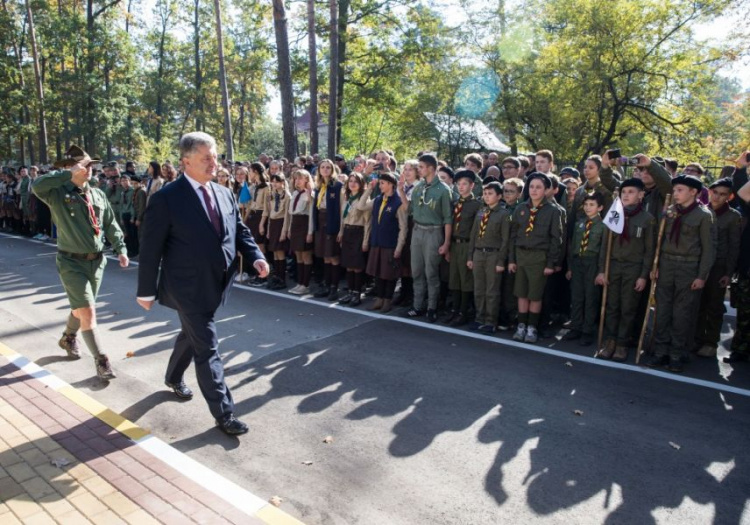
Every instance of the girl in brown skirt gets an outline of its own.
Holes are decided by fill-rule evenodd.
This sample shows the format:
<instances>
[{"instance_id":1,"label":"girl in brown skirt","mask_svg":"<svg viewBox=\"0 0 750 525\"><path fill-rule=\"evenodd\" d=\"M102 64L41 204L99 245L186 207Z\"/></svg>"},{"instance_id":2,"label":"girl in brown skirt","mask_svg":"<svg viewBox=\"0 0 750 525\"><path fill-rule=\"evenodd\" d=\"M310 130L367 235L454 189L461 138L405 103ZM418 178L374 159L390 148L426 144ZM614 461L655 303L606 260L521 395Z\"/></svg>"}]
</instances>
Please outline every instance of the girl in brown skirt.
<instances>
[{"instance_id":1,"label":"girl in brown skirt","mask_svg":"<svg viewBox=\"0 0 750 525\"><path fill-rule=\"evenodd\" d=\"M262 222L268 219L268 249L273 252L274 263L273 274L268 283L268 288L278 290L286 288L286 253L288 246L284 224L291 196L288 191L285 176L280 173L271 176L271 190L268 195Z\"/></svg>"},{"instance_id":2,"label":"girl in brown skirt","mask_svg":"<svg viewBox=\"0 0 750 525\"><path fill-rule=\"evenodd\" d=\"M347 281L349 292L338 302L355 306L361 305L362 288L364 284L363 270L365 269L367 261L366 253L369 249L369 241L371 222L371 211L357 206L364 194L365 184L363 176L356 172L349 175L342 204L341 229L337 239L341 245L341 267L346 268L347 274Z\"/></svg>"},{"instance_id":3,"label":"girl in brown skirt","mask_svg":"<svg viewBox=\"0 0 750 525\"><path fill-rule=\"evenodd\" d=\"M341 209L340 208L342 195L344 191L343 184L338 181L339 170L330 159L325 159L320 162L317 172L316 190L313 203L314 207L313 215L314 225L314 246L315 256L324 259L324 286L315 293L315 297L327 297L331 301L336 301L338 297L340 246L337 240L340 228Z\"/></svg>"},{"instance_id":4,"label":"girl in brown skirt","mask_svg":"<svg viewBox=\"0 0 750 525\"><path fill-rule=\"evenodd\" d=\"M251 200L247 203L244 221L250 230L261 252L265 253L267 240L265 234L264 213L268 198L269 187L267 175L264 166L260 163L256 162L251 164L250 175L250 186Z\"/></svg>"},{"instance_id":5,"label":"girl in brown skirt","mask_svg":"<svg viewBox=\"0 0 750 525\"><path fill-rule=\"evenodd\" d=\"M371 230L369 246L370 248L366 272L376 278L375 289L376 302L368 309L377 310L387 314L390 310L397 279L401 276L401 260L407 232L407 209L401 206L402 202L396 191L397 180L394 174L387 172L380 174L378 182L381 194L373 200L369 198L371 193L377 181L372 181L361 200L362 206L371 209Z\"/></svg>"},{"instance_id":6,"label":"girl in brown skirt","mask_svg":"<svg viewBox=\"0 0 750 525\"><path fill-rule=\"evenodd\" d=\"M393 305L398 306L406 306L410 307L413 299L413 280L411 270L411 252L410 248L414 222L412 217L408 215L407 234L405 244L401 259L403 264L402 265L401 287L398 295L393 301ZM398 186L399 196L403 202L410 202L413 189L420 178L418 171L418 160L407 160L404 163Z\"/></svg>"},{"instance_id":7,"label":"girl in brown skirt","mask_svg":"<svg viewBox=\"0 0 750 525\"><path fill-rule=\"evenodd\" d=\"M294 192L292 193L285 224L286 235L290 242L290 248L295 254L297 265L298 285L289 291L294 294L301 295L310 293L309 287L313 264L313 222L312 217L313 203L313 190L314 184L310 172L299 168L293 175Z\"/></svg>"}]
</instances>

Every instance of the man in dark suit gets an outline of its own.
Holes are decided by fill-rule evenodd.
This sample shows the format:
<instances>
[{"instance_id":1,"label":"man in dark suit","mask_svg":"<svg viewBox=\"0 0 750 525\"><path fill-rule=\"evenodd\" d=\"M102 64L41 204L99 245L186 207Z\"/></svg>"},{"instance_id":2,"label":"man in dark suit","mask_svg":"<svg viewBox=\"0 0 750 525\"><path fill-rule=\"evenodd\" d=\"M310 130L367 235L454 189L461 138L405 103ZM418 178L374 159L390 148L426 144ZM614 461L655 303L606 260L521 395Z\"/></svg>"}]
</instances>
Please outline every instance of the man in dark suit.
<instances>
[{"instance_id":1,"label":"man in dark suit","mask_svg":"<svg viewBox=\"0 0 750 525\"><path fill-rule=\"evenodd\" d=\"M214 319L216 309L225 302L238 267L237 250L249 261L263 278L269 273L269 266L247 227L243 223L231 191L211 181L218 168L215 140L209 135L198 131L184 135L180 141L180 152L184 175L150 197L144 219L140 256L137 302L148 311L156 299L164 306L177 310L182 326L167 368L166 383L180 399L191 399L193 394L182 379L191 359L195 361L198 384L217 425L227 434L235 435L247 432L249 427L234 417L234 402L224 379L223 365L218 350L218 341Z\"/></svg>"}]
</instances>

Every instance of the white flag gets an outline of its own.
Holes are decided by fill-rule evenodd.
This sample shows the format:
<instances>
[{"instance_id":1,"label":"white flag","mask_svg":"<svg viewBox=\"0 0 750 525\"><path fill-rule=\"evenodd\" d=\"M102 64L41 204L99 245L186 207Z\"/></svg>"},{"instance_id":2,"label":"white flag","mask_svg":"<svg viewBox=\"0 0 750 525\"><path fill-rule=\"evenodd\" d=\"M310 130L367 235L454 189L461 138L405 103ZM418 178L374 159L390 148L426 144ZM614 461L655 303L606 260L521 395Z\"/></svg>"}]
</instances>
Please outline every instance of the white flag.
<instances>
[{"instance_id":1,"label":"white flag","mask_svg":"<svg viewBox=\"0 0 750 525\"><path fill-rule=\"evenodd\" d=\"M619 197L617 197L610 208L607 212L604 221L606 226L615 233L622 234L624 227L624 221L625 217L623 205Z\"/></svg>"}]
</instances>

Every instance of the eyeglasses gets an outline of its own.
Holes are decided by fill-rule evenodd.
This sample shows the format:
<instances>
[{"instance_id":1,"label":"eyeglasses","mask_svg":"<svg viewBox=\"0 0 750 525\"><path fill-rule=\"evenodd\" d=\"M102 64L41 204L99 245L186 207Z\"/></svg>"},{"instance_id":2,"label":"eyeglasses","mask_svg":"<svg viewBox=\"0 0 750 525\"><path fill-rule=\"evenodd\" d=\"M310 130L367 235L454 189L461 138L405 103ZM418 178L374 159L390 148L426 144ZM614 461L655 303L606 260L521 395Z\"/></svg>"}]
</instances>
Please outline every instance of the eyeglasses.
<instances>
[{"instance_id":1,"label":"eyeglasses","mask_svg":"<svg viewBox=\"0 0 750 525\"><path fill-rule=\"evenodd\" d=\"M506 170L519 169L516 166L510 165L506 165L502 166L503 171L504 170Z\"/></svg>"}]
</instances>

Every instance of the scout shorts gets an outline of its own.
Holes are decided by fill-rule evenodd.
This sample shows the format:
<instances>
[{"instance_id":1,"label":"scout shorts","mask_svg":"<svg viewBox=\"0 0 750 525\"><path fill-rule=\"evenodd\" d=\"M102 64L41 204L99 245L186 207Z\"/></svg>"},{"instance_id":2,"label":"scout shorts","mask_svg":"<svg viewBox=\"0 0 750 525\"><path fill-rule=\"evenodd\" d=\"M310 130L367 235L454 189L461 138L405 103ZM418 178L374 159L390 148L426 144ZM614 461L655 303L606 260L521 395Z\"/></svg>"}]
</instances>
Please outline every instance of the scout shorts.
<instances>
[{"instance_id":1,"label":"scout shorts","mask_svg":"<svg viewBox=\"0 0 750 525\"><path fill-rule=\"evenodd\" d=\"M56 261L60 278L68 298L71 309L75 309L94 306L102 280L107 258L103 256L98 259L90 261L72 258L58 253Z\"/></svg>"},{"instance_id":2,"label":"scout shorts","mask_svg":"<svg viewBox=\"0 0 750 525\"><path fill-rule=\"evenodd\" d=\"M542 301L547 278L544 274L547 254L545 250L527 250L517 249L516 256L517 268L514 289L514 295L519 298L526 298L532 301Z\"/></svg>"}]
</instances>

